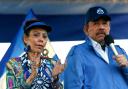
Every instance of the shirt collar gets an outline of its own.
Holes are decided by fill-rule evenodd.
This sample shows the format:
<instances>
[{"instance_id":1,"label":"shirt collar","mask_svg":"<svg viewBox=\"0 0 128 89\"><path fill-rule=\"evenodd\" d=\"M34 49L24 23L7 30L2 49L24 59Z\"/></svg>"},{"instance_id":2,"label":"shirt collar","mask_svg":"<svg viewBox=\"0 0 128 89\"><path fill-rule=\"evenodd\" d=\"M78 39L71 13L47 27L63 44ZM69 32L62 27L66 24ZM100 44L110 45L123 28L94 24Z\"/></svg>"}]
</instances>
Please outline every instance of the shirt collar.
<instances>
[{"instance_id":1,"label":"shirt collar","mask_svg":"<svg viewBox=\"0 0 128 89\"><path fill-rule=\"evenodd\" d=\"M91 38L89 37L90 40L95 51L108 63L109 63L109 60L107 54L108 56L107 52L108 54L108 49L104 49L106 50L104 52L100 44Z\"/></svg>"},{"instance_id":2,"label":"shirt collar","mask_svg":"<svg viewBox=\"0 0 128 89\"><path fill-rule=\"evenodd\" d=\"M91 38L89 36L89 38L91 41L93 47L98 49L102 49L100 44Z\"/></svg>"}]
</instances>

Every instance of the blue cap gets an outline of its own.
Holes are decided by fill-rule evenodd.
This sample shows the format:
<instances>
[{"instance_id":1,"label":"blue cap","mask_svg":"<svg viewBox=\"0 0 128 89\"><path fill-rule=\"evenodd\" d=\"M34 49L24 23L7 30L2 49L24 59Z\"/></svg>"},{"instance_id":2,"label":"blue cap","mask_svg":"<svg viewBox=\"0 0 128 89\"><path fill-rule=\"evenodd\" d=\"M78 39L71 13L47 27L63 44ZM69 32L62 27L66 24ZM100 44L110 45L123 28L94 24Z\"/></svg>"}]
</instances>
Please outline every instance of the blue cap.
<instances>
[{"instance_id":1,"label":"blue cap","mask_svg":"<svg viewBox=\"0 0 128 89\"><path fill-rule=\"evenodd\" d=\"M41 28L47 31L48 32L49 32L53 29L52 28L43 22L37 21L39 22L34 22L27 26L24 30L26 31L36 27Z\"/></svg>"},{"instance_id":2,"label":"blue cap","mask_svg":"<svg viewBox=\"0 0 128 89\"><path fill-rule=\"evenodd\" d=\"M86 14L86 23L88 23L90 21L95 21L99 19L100 18L107 20L111 20L111 19L106 9L102 7L98 6L94 7L93 7L88 10Z\"/></svg>"}]
</instances>

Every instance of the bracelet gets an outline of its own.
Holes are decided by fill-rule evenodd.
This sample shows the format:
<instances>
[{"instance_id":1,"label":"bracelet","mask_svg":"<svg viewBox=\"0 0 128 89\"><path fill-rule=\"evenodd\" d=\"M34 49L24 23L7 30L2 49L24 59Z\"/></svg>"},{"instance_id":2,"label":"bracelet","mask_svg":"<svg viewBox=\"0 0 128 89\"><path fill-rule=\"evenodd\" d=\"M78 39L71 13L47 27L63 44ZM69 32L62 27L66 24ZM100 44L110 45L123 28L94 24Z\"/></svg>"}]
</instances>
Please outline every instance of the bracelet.
<instances>
[{"instance_id":1,"label":"bracelet","mask_svg":"<svg viewBox=\"0 0 128 89\"><path fill-rule=\"evenodd\" d=\"M54 77L53 78L53 82L55 82L55 83L59 80L59 76L58 75Z\"/></svg>"}]
</instances>

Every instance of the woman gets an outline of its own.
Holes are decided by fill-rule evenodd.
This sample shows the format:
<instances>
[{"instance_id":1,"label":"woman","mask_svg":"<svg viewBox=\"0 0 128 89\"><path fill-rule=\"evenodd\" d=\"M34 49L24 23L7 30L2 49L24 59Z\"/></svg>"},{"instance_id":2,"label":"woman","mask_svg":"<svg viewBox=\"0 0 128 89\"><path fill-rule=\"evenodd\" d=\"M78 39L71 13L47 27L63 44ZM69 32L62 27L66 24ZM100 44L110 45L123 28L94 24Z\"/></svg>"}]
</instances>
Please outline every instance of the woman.
<instances>
[{"instance_id":1,"label":"woman","mask_svg":"<svg viewBox=\"0 0 128 89\"><path fill-rule=\"evenodd\" d=\"M61 89L62 87L61 83L59 82L58 75L63 71L64 67L64 65L60 64L59 60L58 62L57 62L48 57L48 51L45 49L44 48L47 42L48 38L48 33L52 30L51 27L40 21L35 19L25 22L24 31L23 41L25 45L25 53L23 56L15 58L12 58L7 64L7 89Z\"/></svg>"}]
</instances>

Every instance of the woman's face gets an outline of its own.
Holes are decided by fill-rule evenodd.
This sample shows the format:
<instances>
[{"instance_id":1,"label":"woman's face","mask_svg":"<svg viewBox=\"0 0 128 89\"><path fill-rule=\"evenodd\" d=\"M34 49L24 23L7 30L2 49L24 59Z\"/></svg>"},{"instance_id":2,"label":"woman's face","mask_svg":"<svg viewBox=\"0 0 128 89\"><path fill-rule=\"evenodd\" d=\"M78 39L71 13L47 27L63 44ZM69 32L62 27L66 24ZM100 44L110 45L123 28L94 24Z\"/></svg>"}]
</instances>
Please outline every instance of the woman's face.
<instances>
[{"instance_id":1,"label":"woman's face","mask_svg":"<svg viewBox=\"0 0 128 89\"><path fill-rule=\"evenodd\" d=\"M36 52L41 53L47 42L48 38L47 32L41 28L34 28L33 30L32 28L29 34L29 36L26 36L25 34L24 39L25 44L29 44L31 48L32 53L33 52Z\"/></svg>"}]
</instances>

